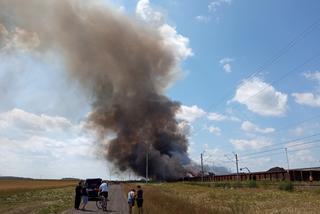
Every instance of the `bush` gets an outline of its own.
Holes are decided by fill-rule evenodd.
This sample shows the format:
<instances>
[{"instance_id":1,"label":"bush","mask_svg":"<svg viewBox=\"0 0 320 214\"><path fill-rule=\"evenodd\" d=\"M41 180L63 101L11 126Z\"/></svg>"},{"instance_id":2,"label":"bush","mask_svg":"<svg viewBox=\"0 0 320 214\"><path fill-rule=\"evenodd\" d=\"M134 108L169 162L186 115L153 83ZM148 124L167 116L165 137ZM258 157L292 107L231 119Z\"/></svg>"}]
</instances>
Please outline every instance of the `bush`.
<instances>
[{"instance_id":1,"label":"bush","mask_svg":"<svg viewBox=\"0 0 320 214\"><path fill-rule=\"evenodd\" d=\"M214 184L215 187L230 188L231 186L232 185L228 182L218 182Z\"/></svg>"},{"instance_id":2,"label":"bush","mask_svg":"<svg viewBox=\"0 0 320 214\"><path fill-rule=\"evenodd\" d=\"M279 189L281 190L291 192L294 190L294 186L292 182L282 182L281 184L280 182Z\"/></svg>"},{"instance_id":3,"label":"bush","mask_svg":"<svg viewBox=\"0 0 320 214\"><path fill-rule=\"evenodd\" d=\"M258 186L256 181L255 180L251 180L247 182L249 183L247 184L249 188L257 188Z\"/></svg>"},{"instance_id":4,"label":"bush","mask_svg":"<svg viewBox=\"0 0 320 214\"><path fill-rule=\"evenodd\" d=\"M237 188L242 188L243 187L243 183L242 183L239 181L238 181L234 183L233 182L232 187Z\"/></svg>"}]
</instances>

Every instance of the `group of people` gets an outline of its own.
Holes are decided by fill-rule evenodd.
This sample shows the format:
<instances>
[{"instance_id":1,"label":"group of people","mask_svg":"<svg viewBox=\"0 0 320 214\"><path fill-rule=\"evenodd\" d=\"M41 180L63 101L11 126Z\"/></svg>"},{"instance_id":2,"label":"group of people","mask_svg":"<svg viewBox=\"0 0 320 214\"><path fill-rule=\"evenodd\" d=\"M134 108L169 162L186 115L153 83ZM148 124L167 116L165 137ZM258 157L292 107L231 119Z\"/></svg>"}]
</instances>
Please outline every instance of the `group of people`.
<instances>
[{"instance_id":1,"label":"group of people","mask_svg":"<svg viewBox=\"0 0 320 214\"><path fill-rule=\"evenodd\" d=\"M135 205L136 204L138 208L138 214L143 214L143 191L140 185L137 186L137 192L135 189L131 189L128 193L129 214L132 214L132 210ZM76 185L75 192L75 203L74 208L76 209L80 209L81 202L82 200L82 204L81 209L85 211L88 201L88 195L87 188L86 184L82 181L81 180L77 186ZM99 191L99 195L100 195L104 196L107 200L108 196L108 184L104 181L100 184Z\"/></svg>"},{"instance_id":2,"label":"group of people","mask_svg":"<svg viewBox=\"0 0 320 214\"><path fill-rule=\"evenodd\" d=\"M143 214L143 191L140 185L137 186L137 191L134 190L136 189L131 189L128 193L128 200L129 210L129 214L132 214L132 209L134 206L136 201L137 205L139 214Z\"/></svg>"},{"instance_id":3,"label":"group of people","mask_svg":"<svg viewBox=\"0 0 320 214\"><path fill-rule=\"evenodd\" d=\"M85 210L89 199L88 195L87 186L83 181L80 181L78 185L76 186L75 191L75 201L74 208L78 210L79 208L80 210L81 198L82 200L82 205L81 209L84 210ZM108 196L108 185L106 181L103 181L99 187L99 195L101 195L105 197L107 200Z\"/></svg>"}]
</instances>

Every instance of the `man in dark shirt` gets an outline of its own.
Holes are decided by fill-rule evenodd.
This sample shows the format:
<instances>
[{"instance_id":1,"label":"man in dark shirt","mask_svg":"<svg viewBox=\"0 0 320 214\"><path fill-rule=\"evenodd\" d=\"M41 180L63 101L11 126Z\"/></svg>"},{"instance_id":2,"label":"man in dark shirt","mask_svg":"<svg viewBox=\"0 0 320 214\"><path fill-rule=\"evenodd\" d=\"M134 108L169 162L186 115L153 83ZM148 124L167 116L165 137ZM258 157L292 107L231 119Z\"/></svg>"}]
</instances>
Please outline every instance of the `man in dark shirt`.
<instances>
[{"instance_id":1,"label":"man in dark shirt","mask_svg":"<svg viewBox=\"0 0 320 214\"><path fill-rule=\"evenodd\" d=\"M141 214L143 214L143 191L140 185L138 185L137 188L138 188L136 198L137 205L138 209L138 213Z\"/></svg>"},{"instance_id":2,"label":"man in dark shirt","mask_svg":"<svg viewBox=\"0 0 320 214\"><path fill-rule=\"evenodd\" d=\"M81 201L82 186L82 182L81 180L77 186L76 185L75 192L75 203L74 207L75 209L79 209L79 208Z\"/></svg>"}]
</instances>

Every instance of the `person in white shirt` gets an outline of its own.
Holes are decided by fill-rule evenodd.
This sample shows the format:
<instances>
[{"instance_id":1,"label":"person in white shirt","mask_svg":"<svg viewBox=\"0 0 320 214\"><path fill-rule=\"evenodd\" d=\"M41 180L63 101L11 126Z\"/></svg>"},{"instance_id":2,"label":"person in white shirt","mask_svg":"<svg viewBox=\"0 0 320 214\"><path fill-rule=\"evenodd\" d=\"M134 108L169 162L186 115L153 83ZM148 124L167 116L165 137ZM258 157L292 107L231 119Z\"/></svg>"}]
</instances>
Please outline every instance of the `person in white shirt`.
<instances>
[{"instance_id":1,"label":"person in white shirt","mask_svg":"<svg viewBox=\"0 0 320 214\"><path fill-rule=\"evenodd\" d=\"M135 191L136 190L132 189L128 192L128 200L129 210L129 214L132 214L132 207L134 206L135 198Z\"/></svg>"},{"instance_id":2,"label":"person in white shirt","mask_svg":"<svg viewBox=\"0 0 320 214\"><path fill-rule=\"evenodd\" d=\"M108 198L108 185L106 181L103 181L101 185L99 187L99 192L107 198Z\"/></svg>"},{"instance_id":3,"label":"person in white shirt","mask_svg":"<svg viewBox=\"0 0 320 214\"><path fill-rule=\"evenodd\" d=\"M104 198L103 205L103 209L106 210L107 208L108 192L108 185L106 181L103 181L101 185L99 187L99 194L103 196Z\"/></svg>"}]
</instances>

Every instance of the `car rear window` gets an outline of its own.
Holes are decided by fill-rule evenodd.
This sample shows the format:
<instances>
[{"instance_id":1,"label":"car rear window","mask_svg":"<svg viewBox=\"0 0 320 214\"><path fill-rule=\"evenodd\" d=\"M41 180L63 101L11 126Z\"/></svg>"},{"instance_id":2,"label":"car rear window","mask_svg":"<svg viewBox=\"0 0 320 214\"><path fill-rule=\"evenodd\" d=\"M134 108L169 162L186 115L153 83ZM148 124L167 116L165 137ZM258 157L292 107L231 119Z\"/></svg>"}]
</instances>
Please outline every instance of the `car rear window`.
<instances>
[{"instance_id":1,"label":"car rear window","mask_svg":"<svg viewBox=\"0 0 320 214\"><path fill-rule=\"evenodd\" d=\"M87 178L86 183L89 188L94 188L99 187L102 181L102 179L88 179Z\"/></svg>"}]
</instances>

